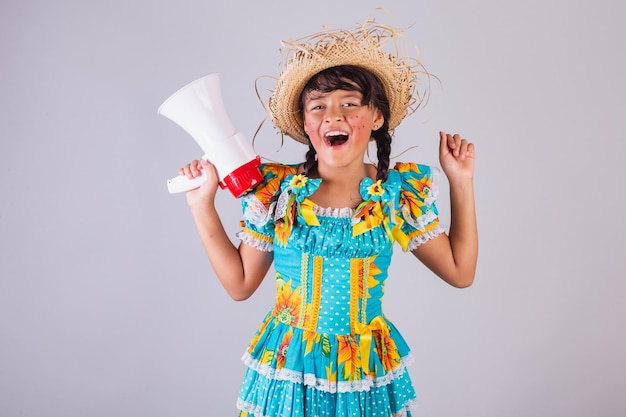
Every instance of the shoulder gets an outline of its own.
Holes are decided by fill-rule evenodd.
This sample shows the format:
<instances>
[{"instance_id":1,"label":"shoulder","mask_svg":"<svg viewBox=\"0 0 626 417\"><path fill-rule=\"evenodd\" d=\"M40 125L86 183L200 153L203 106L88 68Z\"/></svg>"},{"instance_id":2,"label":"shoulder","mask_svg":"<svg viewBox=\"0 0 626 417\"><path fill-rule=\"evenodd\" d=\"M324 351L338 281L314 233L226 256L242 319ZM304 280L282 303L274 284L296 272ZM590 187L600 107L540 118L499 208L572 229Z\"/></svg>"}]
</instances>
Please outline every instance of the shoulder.
<instances>
[{"instance_id":1,"label":"shoulder","mask_svg":"<svg viewBox=\"0 0 626 417\"><path fill-rule=\"evenodd\" d=\"M434 202L438 194L440 178L440 169L432 166L410 162L398 162L389 173L389 178L393 177L395 182L399 184L400 192L400 199L402 202L411 201L429 205Z\"/></svg>"},{"instance_id":2,"label":"shoulder","mask_svg":"<svg viewBox=\"0 0 626 417\"><path fill-rule=\"evenodd\" d=\"M260 169L265 181L274 178L280 178L281 180L292 174L297 174L299 170L300 164L291 164L269 163L262 163Z\"/></svg>"},{"instance_id":3,"label":"shoulder","mask_svg":"<svg viewBox=\"0 0 626 417\"><path fill-rule=\"evenodd\" d=\"M414 191L420 191L425 187L432 188L433 181L438 182L440 169L429 165L420 164L413 162L399 162L395 164L393 169L389 171L389 176L394 178L401 183L401 187L403 190Z\"/></svg>"},{"instance_id":4,"label":"shoulder","mask_svg":"<svg viewBox=\"0 0 626 417\"><path fill-rule=\"evenodd\" d=\"M393 171L399 172L403 177L418 176L430 176L437 168L427 165L417 163L413 162L397 162L394 166Z\"/></svg>"},{"instance_id":5,"label":"shoulder","mask_svg":"<svg viewBox=\"0 0 626 417\"><path fill-rule=\"evenodd\" d=\"M297 174L299 169L300 164L294 164L264 163L259 167L263 176L263 181L259 184L246 196L246 201L253 197L267 207L277 196L280 191L282 182L291 175Z\"/></svg>"}]
</instances>

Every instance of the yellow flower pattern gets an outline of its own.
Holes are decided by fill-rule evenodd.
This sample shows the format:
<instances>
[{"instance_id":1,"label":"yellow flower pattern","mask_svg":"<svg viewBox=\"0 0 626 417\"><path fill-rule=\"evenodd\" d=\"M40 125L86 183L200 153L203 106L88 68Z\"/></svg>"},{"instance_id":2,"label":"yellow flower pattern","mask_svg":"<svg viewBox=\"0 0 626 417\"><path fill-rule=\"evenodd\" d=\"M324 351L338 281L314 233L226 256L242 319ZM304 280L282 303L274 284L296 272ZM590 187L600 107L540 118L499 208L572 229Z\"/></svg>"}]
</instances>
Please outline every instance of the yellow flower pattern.
<instances>
[{"instance_id":1,"label":"yellow flower pattern","mask_svg":"<svg viewBox=\"0 0 626 417\"><path fill-rule=\"evenodd\" d=\"M308 180L306 176L302 174L298 174L293 176L288 185L292 188L301 188L305 186Z\"/></svg>"},{"instance_id":2,"label":"yellow flower pattern","mask_svg":"<svg viewBox=\"0 0 626 417\"><path fill-rule=\"evenodd\" d=\"M278 350L277 357L276 365L276 369L282 369L285 363L286 358L289 348L290 343L293 335L293 330L289 328L289 331L284 335L281 343Z\"/></svg>"},{"instance_id":3,"label":"yellow flower pattern","mask_svg":"<svg viewBox=\"0 0 626 417\"><path fill-rule=\"evenodd\" d=\"M291 286L291 281L285 283L284 281L280 280L277 283L278 289L273 314L279 322L292 326L299 322L301 312L300 309L302 301L299 287L294 290Z\"/></svg>"},{"instance_id":4,"label":"yellow flower pattern","mask_svg":"<svg viewBox=\"0 0 626 417\"><path fill-rule=\"evenodd\" d=\"M414 217L418 217L422 215L423 211L422 210L425 205L426 204L413 193L402 191L402 196L404 199L405 204L409 211Z\"/></svg>"},{"instance_id":5,"label":"yellow flower pattern","mask_svg":"<svg viewBox=\"0 0 626 417\"><path fill-rule=\"evenodd\" d=\"M382 336L382 333L378 333L376 344L376 349L383 365L384 369L393 369L397 368L400 363L401 359L396 345L393 339L389 337Z\"/></svg>"},{"instance_id":6,"label":"yellow flower pattern","mask_svg":"<svg viewBox=\"0 0 626 417\"><path fill-rule=\"evenodd\" d=\"M382 181L378 180L370 186L367 189L370 195L377 196L382 196L384 192L384 190L382 186Z\"/></svg>"},{"instance_id":7,"label":"yellow flower pattern","mask_svg":"<svg viewBox=\"0 0 626 417\"><path fill-rule=\"evenodd\" d=\"M305 350L305 356L311 353L313 346L315 343L319 343L321 339L321 335L315 332L311 331L306 331L306 329L303 333L303 341L304 341L306 345Z\"/></svg>"},{"instance_id":8,"label":"yellow flower pattern","mask_svg":"<svg viewBox=\"0 0 626 417\"><path fill-rule=\"evenodd\" d=\"M339 367L342 372L342 378L349 381L356 379L359 375L358 370L360 369L361 363L359 351L357 343L352 335L338 336L338 354L337 358Z\"/></svg>"}]
</instances>

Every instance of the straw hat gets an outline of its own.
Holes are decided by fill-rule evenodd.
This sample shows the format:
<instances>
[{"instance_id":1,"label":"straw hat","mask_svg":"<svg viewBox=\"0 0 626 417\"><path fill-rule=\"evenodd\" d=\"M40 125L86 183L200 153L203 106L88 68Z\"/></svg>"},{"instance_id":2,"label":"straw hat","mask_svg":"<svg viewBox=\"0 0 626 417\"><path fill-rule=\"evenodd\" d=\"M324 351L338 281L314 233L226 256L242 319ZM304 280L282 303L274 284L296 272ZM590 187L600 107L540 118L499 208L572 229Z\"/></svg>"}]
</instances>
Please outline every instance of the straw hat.
<instances>
[{"instance_id":1,"label":"straw hat","mask_svg":"<svg viewBox=\"0 0 626 417\"><path fill-rule=\"evenodd\" d=\"M351 30L325 28L325 31L305 37L295 41L281 41L285 64L267 104L267 109L274 125L283 133L302 143L309 143L304 130L302 116L299 111L300 94L308 81L316 74L328 68L341 65L353 65L365 68L375 75L381 82L390 104L389 130L393 131L410 111L415 111L421 100L417 100L413 97L417 81L417 75L425 72L416 70L421 67L418 60L408 57L399 58L397 38L403 35L400 31L372 20L368 20ZM394 42L392 52L388 52L383 49L390 40Z\"/></svg>"}]
</instances>

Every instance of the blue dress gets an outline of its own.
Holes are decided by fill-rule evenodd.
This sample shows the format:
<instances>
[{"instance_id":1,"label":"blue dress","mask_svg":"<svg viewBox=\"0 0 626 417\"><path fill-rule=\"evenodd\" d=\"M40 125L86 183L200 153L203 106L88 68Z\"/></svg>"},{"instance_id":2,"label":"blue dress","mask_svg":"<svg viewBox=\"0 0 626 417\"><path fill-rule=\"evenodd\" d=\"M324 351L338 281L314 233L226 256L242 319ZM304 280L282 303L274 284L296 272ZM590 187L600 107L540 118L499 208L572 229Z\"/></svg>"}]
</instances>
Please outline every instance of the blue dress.
<instances>
[{"instance_id":1,"label":"blue dress","mask_svg":"<svg viewBox=\"0 0 626 417\"><path fill-rule=\"evenodd\" d=\"M436 169L412 163L397 163L385 182L365 178L359 187L363 202L356 208L333 209L317 207L308 197L319 187L321 180L300 175L296 165L262 164L264 182L242 198L243 222L239 236L242 241L261 250L274 252L277 292L275 305L262 322L243 357L247 369L237 402L240 416L271 417L368 417L410 416L416 404L416 395L406 367L411 358L409 347L399 332L383 313L382 304L385 283L395 241L407 252L443 232L438 220L433 179Z\"/></svg>"}]
</instances>

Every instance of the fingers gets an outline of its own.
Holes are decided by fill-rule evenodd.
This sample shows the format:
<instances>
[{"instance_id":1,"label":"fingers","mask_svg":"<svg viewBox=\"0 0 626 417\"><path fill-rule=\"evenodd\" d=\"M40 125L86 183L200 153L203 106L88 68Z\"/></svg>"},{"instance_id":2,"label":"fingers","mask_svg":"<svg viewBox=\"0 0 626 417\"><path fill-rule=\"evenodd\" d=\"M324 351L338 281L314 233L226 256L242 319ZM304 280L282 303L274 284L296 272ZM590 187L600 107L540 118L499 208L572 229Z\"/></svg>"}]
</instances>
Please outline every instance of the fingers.
<instances>
[{"instance_id":1,"label":"fingers","mask_svg":"<svg viewBox=\"0 0 626 417\"><path fill-rule=\"evenodd\" d=\"M218 176L216 168L212 163L204 159L203 159L201 160L200 161L201 169L204 169L210 177L212 177L217 178Z\"/></svg>"},{"instance_id":2,"label":"fingers","mask_svg":"<svg viewBox=\"0 0 626 417\"><path fill-rule=\"evenodd\" d=\"M444 155L449 152L449 149L447 143L447 135L442 131L440 131L440 144L439 151L440 155Z\"/></svg>"},{"instance_id":3,"label":"fingers","mask_svg":"<svg viewBox=\"0 0 626 417\"><path fill-rule=\"evenodd\" d=\"M469 157L474 157L474 144L463 138L458 134L448 134L440 131L440 153L443 155L449 152L456 158L462 160Z\"/></svg>"},{"instance_id":4,"label":"fingers","mask_svg":"<svg viewBox=\"0 0 626 417\"><path fill-rule=\"evenodd\" d=\"M179 175L183 175L190 179L196 178L202 174L201 171L203 168L203 160L194 160L183 167L179 169Z\"/></svg>"}]
</instances>

